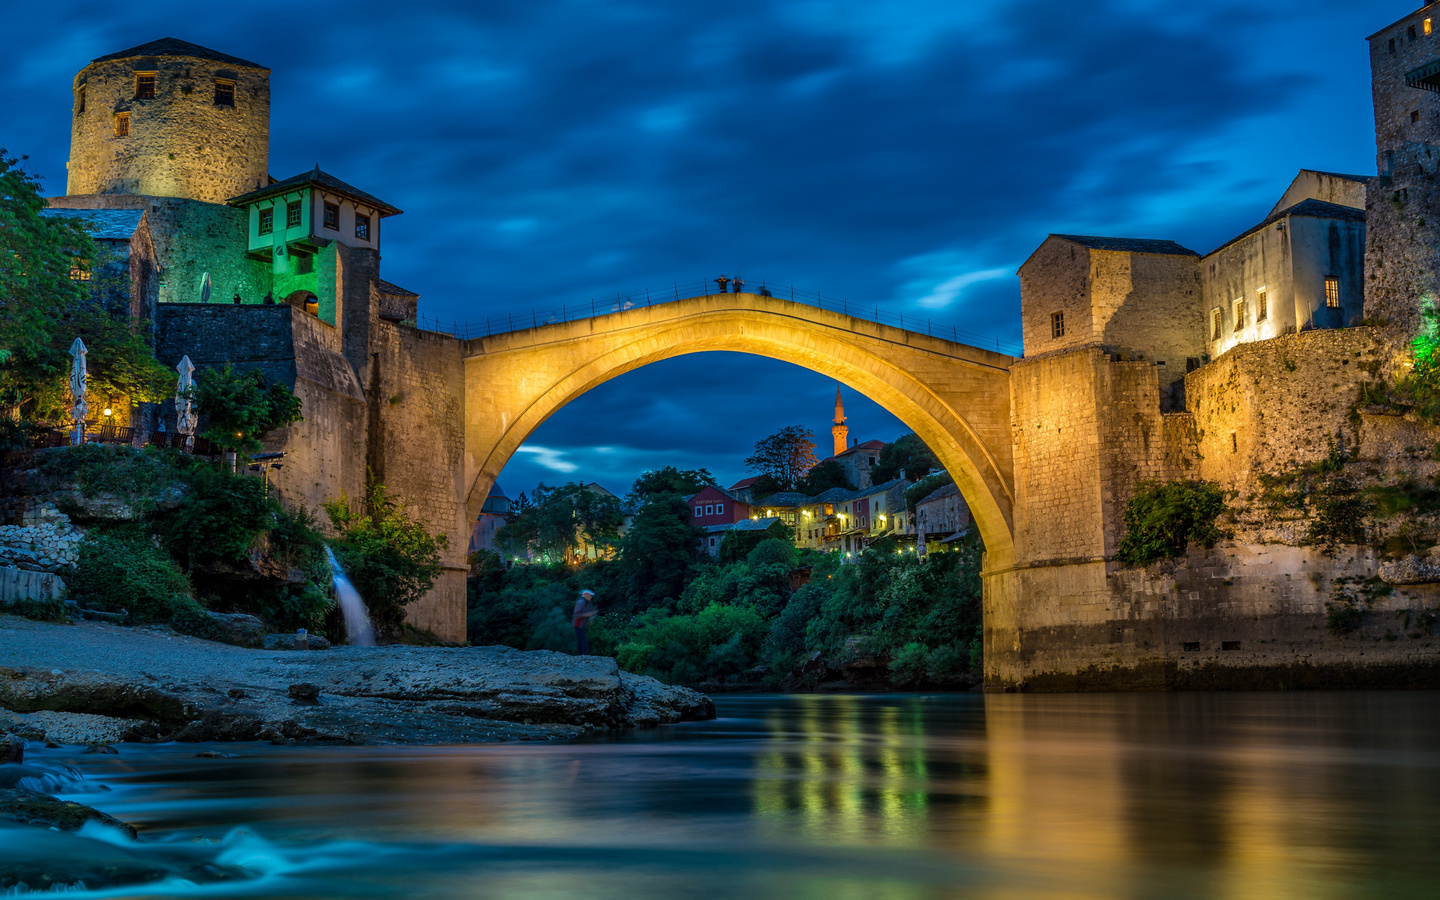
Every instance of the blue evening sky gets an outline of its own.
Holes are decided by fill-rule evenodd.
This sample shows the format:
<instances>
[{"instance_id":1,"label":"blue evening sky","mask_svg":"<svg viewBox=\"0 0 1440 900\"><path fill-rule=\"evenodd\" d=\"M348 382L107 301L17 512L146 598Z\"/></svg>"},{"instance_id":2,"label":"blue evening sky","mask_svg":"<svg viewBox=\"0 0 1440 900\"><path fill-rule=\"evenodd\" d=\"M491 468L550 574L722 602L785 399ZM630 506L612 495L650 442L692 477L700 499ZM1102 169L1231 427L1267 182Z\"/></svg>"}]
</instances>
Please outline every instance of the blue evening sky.
<instances>
[{"instance_id":1,"label":"blue evening sky","mask_svg":"<svg viewBox=\"0 0 1440 900\"><path fill-rule=\"evenodd\" d=\"M271 174L280 179L319 165L406 211L386 222L383 276L420 293L424 314L462 322L733 274L839 296L1010 341L1019 340L1017 268L1050 231L1165 238L1204 253L1261 219L1300 167L1370 175L1375 163L1365 38L1418 6L1414 0L1208 0L1203 4L1132 0L1042 4L989 0L734 0L721 4L563 0L382 4L318 2L272 7L55 0L26 4L22 37L0 54L0 147L25 155L51 194L64 192L73 75L93 57L173 35L272 67ZM500 479L511 497L539 481L596 480L623 494L638 471L667 464L709 468L726 484L746 475L742 461L756 440L789 423L812 428L825 451L835 383L817 374L765 358L711 353L675 359L625 375L575 400L534 433ZM891 440L907 429L876 404L846 390L852 437Z\"/></svg>"}]
</instances>

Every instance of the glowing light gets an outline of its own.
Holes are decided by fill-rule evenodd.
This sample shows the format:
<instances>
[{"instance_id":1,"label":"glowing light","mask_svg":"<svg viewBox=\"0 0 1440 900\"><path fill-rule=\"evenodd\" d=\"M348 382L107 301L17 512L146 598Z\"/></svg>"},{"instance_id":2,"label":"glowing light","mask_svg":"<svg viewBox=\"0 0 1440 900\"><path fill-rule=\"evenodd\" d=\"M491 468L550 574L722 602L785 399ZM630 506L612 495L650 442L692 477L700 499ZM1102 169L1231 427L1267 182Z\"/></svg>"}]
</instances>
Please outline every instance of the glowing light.
<instances>
[{"instance_id":1,"label":"glowing light","mask_svg":"<svg viewBox=\"0 0 1440 900\"><path fill-rule=\"evenodd\" d=\"M103 415L107 417L112 416L112 409L108 407L103 410Z\"/></svg>"}]
</instances>

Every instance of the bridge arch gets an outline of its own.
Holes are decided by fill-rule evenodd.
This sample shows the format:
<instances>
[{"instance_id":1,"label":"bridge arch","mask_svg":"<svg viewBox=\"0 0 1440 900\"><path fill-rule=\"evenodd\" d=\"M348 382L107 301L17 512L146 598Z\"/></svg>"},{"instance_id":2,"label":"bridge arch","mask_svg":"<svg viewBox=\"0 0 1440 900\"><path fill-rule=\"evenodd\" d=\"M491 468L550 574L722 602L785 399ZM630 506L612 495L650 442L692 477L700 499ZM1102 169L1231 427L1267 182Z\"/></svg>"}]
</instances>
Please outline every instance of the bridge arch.
<instances>
[{"instance_id":1,"label":"bridge arch","mask_svg":"<svg viewBox=\"0 0 1440 900\"><path fill-rule=\"evenodd\" d=\"M781 299L751 294L727 294L693 298L471 340L464 343L468 510L472 521L504 465L536 428L562 407L602 383L653 362L698 352L729 351L758 355L793 363L831 377L881 404L913 430L934 450L969 504L987 549L989 569L1010 565L1014 559L1014 498L1009 406L1009 356Z\"/></svg>"}]
</instances>

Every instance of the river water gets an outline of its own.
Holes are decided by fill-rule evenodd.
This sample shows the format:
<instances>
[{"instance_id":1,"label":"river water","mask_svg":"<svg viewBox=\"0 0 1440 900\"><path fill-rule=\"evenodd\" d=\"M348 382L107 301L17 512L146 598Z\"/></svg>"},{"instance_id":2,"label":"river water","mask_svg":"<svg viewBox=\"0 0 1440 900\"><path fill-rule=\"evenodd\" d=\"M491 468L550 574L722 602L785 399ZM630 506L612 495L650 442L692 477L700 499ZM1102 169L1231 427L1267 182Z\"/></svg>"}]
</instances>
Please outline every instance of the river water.
<instances>
[{"instance_id":1,"label":"river water","mask_svg":"<svg viewBox=\"0 0 1440 900\"><path fill-rule=\"evenodd\" d=\"M138 843L93 828L79 834L0 829L0 872L19 863L90 875L77 896L539 898L988 898L1440 898L1440 692L1326 693L1030 696L1022 695L745 696L716 698L720 719L574 744L356 748L250 745L122 747L118 757L39 750L32 759L57 773L63 796L98 807L142 829ZM108 878L147 886L95 888ZM237 755L232 758L196 758L205 749ZM68 780L61 764L75 765L84 779Z\"/></svg>"}]
</instances>

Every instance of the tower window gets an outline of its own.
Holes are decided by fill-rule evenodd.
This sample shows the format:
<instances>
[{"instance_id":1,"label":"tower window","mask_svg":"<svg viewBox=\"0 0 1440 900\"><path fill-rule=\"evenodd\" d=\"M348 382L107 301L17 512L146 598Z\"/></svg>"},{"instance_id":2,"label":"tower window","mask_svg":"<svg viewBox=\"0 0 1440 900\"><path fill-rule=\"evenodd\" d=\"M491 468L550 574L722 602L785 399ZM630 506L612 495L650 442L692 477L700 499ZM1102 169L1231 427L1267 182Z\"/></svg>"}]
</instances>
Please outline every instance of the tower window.
<instances>
[{"instance_id":1,"label":"tower window","mask_svg":"<svg viewBox=\"0 0 1440 900\"><path fill-rule=\"evenodd\" d=\"M135 85L135 99L153 99L156 95L156 73L137 73Z\"/></svg>"},{"instance_id":2,"label":"tower window","mask_svg":"<svg viewBox=\"0 0 1440 900\"><path fill-rule=\"evenodd\" d=\"M1257 291L1257 309L1256 322L1266 321L1268 317L1268 293L1266 289L1262 288Z\"/></svg>"},{"instance_id":3,"label":"tower window","mask_svg":"<svg viewBox=\"0 0 1440 900\"><path fill-rule=\"evenodd\" d=\"M301 222L301 212L302 204L298 201L294 201L287 204L287 215L286 220L287 228L295 228L300 226Z\"/></svg>"},{"instance_id":4,"label":"tower window","mask_svg":"<svg viewBox=\"0 0 1440 900\"><path fill-rule=\"evenodd\" d=\"M215 84L214 105L233 107L235 104L235 83L231 81L216 80Z\"/></svg>"},{"instance_id":5,"label":"tower window","mask_svg":"<svg viewBox=\"0 0 1440 900\"><path fill-rule=\"evenodd\" d=\"M116 114L114 122L114 132L115 136L120 137L128 136L130 132L130 112Z\"/></svg>"},{"instance_id":6,"label":"tower window","mask_svg":"<svg viewBox=\"0 0 1440 900\"><path fill-rule=\"evenodd\" d=\"M1057 339L1064 336L1065 330L1063 311L1052 313L1051 317L1052 333L1052 339Z\"/></svg>"},{"instance_id":7,"label":"tower window","mask_svg":"<svg viewBox=\"0 0 1440 900\"><path fill-rule=\"evenodd\" d=\"M82 85L77 92L76 110L77 114L84 113L86 108L86 87Z\"/></svg>"},{"instance_id":8,"label":"tower window","mask_svg":"<svg viewBox=\"0 0 1440 900\"><path fill-rule=\"evenodd\" d=\"M1407 28L1407 33L1410 40L1413 41L1417 39L1416 28L1412 25Z\"/></svg>"},{"instance_id":9,"label":"tower window","mask_svg":"<svg viewBox=\"0 0 1440 900\"><path fill-rule=\"evenodd\" d=\"M355 218L356 225L355 230L355 234L356 238L367 241L370 240L370 217L357 214Z\"/></svg>"},{"instance_id":10,"label":"tower window","mask_svg":"<svg viewBox=\"0 0 1440 900\"><path fill-rule=\"evenodd\" d=\"M1427 36L1431 35L1433 30L1432 19L1428 18L1423 20L1423 34Z\"/></svg>"},{"instance_id":11,"label":"tower window","mask_svg":"<svg viewBox=\"0 0 1440 900\"><path fill-rule=\"evenodd\" d=\"M1389 40L1389 52L1392 54L1396 52L1396 42L1393 38Z\"/></svg>"},{"instance_id":12,"label":"tower window","mask_svg":"<svg viewBox=\"0 0 1440 900\"><path fill-rule=\"evenodd\" d=\"M1234 318L1234 323L1233 330L1238 333L1245 327L1246 323L1245 314L1246 316L1245 303L1244 299L1236 299L1233 304Z\"/></svg>"},{"instance_id":13,"label":"tower window","mask_svg":"<svg viewBox=\"0 0 1440 900\"><path fill-rule=\"evenodd\" d=\"M1410 119L1412 123L1418 123L1420 119L1420 114L1418 110L1412 110L1410 114Z\"/></svg>"},{"instance_id":14,"label":"tower window","mask_svg":"<svg viewBox=\"0 0 1440 900\"><path fill-rule=\"evenodd\" d=\"M1212 310L1211 319L1211 341L1217 341L1221 339L1222 313L1221 308L1216 308Z\"/></svg>"},{"instance_id":15,"label":"tower window","mask_svg":"<svg viewBox=\"0 0 1440 900\"><path fill-rule=\"evenodd\" d=\"M1340 299L1340 287L1338 278L1331 277L1325 280L1326 307L1331 308L1338 308L1341 306Z\"/></svg>"},{"instance_id":16,"label":"tower window","mask_svg":"<svg viewBox=\"0 0 1440 900\"><path fill-rule=\"evenodd\" d=\"M273 231L273 209L268 208L259 210L258 217L258 235L270 235Z\"/></svg>"},{"instance_id":17,"label":"tower window","mask_svg":"<svg viewBox=\"0 0 1440 900\"><path fill-rule=\"evenodd\" d=\"M338 204L324 203L323 218L323 224L325 228L338 231L339 209Z\"/></svg>"}]
</instances>

